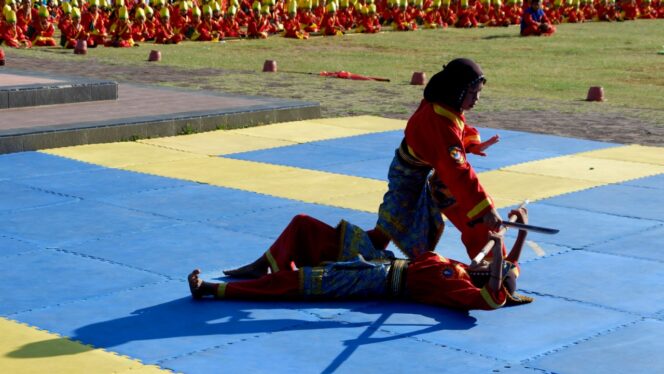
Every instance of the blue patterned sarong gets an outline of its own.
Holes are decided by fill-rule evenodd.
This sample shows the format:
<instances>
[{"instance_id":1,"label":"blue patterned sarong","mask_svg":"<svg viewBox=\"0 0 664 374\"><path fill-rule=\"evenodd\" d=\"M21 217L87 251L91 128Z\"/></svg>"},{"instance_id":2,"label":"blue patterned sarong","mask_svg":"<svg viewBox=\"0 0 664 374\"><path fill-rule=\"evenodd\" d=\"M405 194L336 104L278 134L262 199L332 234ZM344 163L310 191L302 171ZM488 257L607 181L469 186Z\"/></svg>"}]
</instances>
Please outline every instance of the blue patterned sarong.
<instances>
[{"instance_id":1,"label":"blue patterned sarong","mask_svg":"<svg viewBox=\"0 0 664 374\"><path fill-rule=\"evenodd\" d=\"M387 295L387 278L390 265L395 255L390 251L376 249L365 231L357 226L342 220L337 228L340 235L340 249L338 261L315 267L301 267L300 272L300 288L302 296L309 297L340 298L367 297L379 297Z\"/></svg>"},{"instance_id":2,"label":"blue patterned sarong","mask_svg":"<svg viewBox=\"0 0 664 374\"><path fill-rule=\"evenodd\" d=\"M300 287L303 297L319 297L328 299L341 298L380 297L387 295L387 280L390 262L368 262L359 255L350 261L336 262L324 266L314 267L304 267L300 269Z\"/></svg>"},{"instance_id":3,"label":"blue patterned sarong","mask_svg":"<svg viewBox=\"0 0 664 374\"><path fill-rule=\"evenodd\" d=\"M388 171L388 189L379 208L377 227L387 234L398 248L409 258L413 258L427 251L434 251L440 237L443 231L444 225L440 211L433 199L427 179L431 171L431 167L411 163L404 158L403 153L398 148Z\"/></svg>"}]
</instances>

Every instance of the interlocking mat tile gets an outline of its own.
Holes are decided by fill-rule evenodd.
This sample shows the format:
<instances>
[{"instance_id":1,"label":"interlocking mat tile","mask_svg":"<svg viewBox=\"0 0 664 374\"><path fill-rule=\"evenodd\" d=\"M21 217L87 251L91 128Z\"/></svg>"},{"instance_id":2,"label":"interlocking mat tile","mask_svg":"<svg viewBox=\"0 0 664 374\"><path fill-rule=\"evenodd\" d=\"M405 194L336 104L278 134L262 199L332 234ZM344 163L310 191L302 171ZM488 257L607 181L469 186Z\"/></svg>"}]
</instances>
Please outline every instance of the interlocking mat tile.
<instances>
[{"instance_id":1,"label":"interlocking mat tile","mask_svg":"<svg viewBox=\"0 0 664 374\"><path fill-rule=\"evenodd\" d=\"M0 372L122 373L172 371L188 373L385 372L515 373L664 372L661 337L664 327L664 256L661 250L664 231L664 152L661 148L608 143L504 130L481 129L484 139L498 133L500 142L488 150L488 157L468 156L503 216L527 199L531 224L560 228L559 235L529 234L521 261L520 292L535 298L533 304L490 311L458 311L394 300L361 300L342 302L192 301L185 277L193 268L201 268L206 279L221 279L223 270L245 264L262 254L296 214L309 214L334 226L341 218L371 229L386 186L387 169L403 135L405 121L364 116L300 121L182 136L0 155L0 297ZM448 257L468 261L458 230L449 224L436 250ZM510 229L506 235L508 247L516 236Z\"/></svg>"}]
</instances>

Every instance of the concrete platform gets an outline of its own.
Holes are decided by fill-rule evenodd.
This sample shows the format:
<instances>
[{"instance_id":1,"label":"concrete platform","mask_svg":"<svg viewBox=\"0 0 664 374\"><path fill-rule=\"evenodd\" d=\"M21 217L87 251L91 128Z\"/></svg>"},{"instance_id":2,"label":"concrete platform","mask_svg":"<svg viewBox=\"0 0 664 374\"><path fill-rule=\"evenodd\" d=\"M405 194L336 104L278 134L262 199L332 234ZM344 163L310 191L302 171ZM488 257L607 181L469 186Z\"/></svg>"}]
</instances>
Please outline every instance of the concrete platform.
<instances>
[{"instance_id":1,"label":"concrete platform","mask_svg":"<svg viewBox=\"0 0 664 374\"><path fill-rule=\"evenodd\" d=\"M116 100L118 96L118 86L117 82L105 80L98 80L83 78L63 78L55 79L33 73L24 73L6 69L0 76L0 109L40 106L103 100Z\"/></svg>"},{"instance_id":2,"label":"concrete platform","mask_svg":"<svg viewBox=\"0 0 664 374\"><path fill-rule=\"evenodd\" d=\"M117 88L117 100L92 101L28 107L0 108L0 153L8 153L66 146L141 139L222 129L226 129L278 122L308 119L320 117L320 107L318 103L262 97L239 96L207 91L195 91L160 87L119 84ZM12 74L0 75L0 80L6 79L5 87L57 85L69 78L45 76L31 76L10 70L4 70ZM22 78L24 85L16 85Z\"/></svg>"}]
</instances>

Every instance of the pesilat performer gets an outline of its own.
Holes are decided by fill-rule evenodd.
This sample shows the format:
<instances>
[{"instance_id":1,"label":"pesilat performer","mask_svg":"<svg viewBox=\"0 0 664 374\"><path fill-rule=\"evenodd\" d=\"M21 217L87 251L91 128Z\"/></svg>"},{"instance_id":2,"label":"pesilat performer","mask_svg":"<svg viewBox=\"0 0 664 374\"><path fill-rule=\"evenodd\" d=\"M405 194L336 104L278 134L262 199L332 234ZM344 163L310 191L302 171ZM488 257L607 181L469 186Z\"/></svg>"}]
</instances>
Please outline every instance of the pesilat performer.
<instances>
[{"instance_id":1,"label":"pesilat performer","mask_svg":"<svg viewBox=\"0 0 664 374\"><path fill-rule=\"evenodd\" d=\"M250 278L244 280L214 283L200 280L200 270L196 269L187 277L192 298L271 300L279 299L312 300L329 300L367 298L396 298L465 310L474 309L492 310L503 306L529 303L533 299L516 294L516 280L519 275L518 261L527 233L520 230L509 256L503 258L503 236L493 233L489 235L494 243L492 249L493 260L472 267L430 251L419 253L406 252L412 259L396 259L392 252L375 246L371 237L376 231L365 231L344 220L335 228L306 215L299 215L294 218L268 250L251 264L232 270L224 271L227 276L235 278ZM517 222L528 223L527 212L524 207L510 212Z\"/></svg>"}]
</instances>

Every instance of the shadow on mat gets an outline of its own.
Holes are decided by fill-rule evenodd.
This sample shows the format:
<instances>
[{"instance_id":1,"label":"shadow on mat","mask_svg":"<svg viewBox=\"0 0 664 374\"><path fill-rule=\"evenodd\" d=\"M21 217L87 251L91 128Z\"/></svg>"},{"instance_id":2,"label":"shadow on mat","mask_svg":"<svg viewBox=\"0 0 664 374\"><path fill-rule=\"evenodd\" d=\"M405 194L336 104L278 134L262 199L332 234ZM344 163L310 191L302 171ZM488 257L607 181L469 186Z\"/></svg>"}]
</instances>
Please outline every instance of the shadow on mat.
<instances>
[{"instance_id":1,"label":"shadow on mat","mask_svg":"<svg viewBox=\"0 0 664 374\"><path fill-rule=\"evenodd\" d=\"M78 328L69 339L61 338L29 343L6 355L12 358L32 358L79 354L94 349L88 346L76 344L72 340L98 348L111 348L129 342L174 338L218 335L221 345L225 336L230 344L237 339L228 337L232 335L328 329L342 329L362 327L367 328L358 338L344 342L347 347L331 365L338 367L358 346L406 338L437 331L470 329L475 325L476 319L463 312L414 303L381 301L349 301L309 302L295 301L291 302L223 301L209 300L195 301L188 297L138 310L125 317L94 323ZM371 338L372 333L379 329L389 329L391 325L404 331L404 326L413 328L408 332L395 334L386 338ZM401 314L419 315L418 323L391 323L388 317ZM366 314L366 322L346 322L342 316L350 312ZM275 314L294 316L292 318L269 318ZM277 310L286 311L281 313L270 313Z\"/></svg>"}]
</instances>

